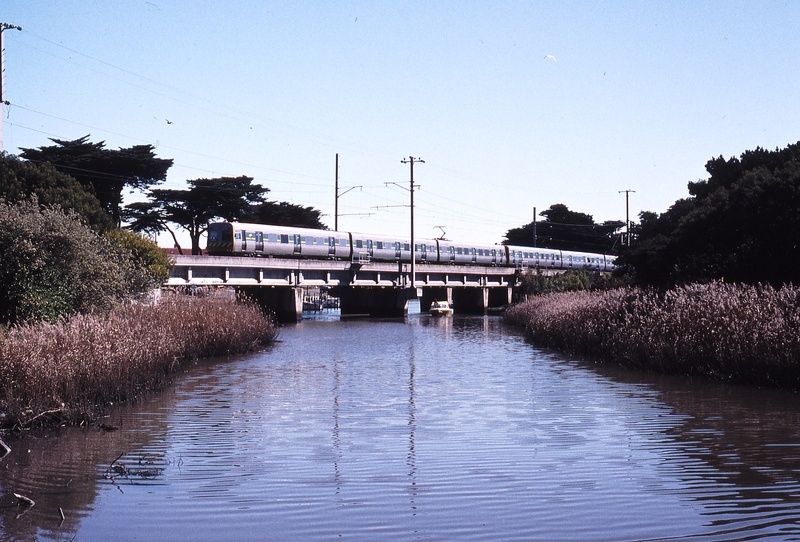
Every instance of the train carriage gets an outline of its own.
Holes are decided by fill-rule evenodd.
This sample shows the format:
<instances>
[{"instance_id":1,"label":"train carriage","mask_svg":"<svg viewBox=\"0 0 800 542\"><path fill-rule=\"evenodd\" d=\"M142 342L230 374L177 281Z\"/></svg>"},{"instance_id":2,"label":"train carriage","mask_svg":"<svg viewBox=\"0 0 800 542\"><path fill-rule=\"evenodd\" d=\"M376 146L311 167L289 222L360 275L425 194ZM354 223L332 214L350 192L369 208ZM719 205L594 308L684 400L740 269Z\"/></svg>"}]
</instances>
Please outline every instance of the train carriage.
<instances>
[{"instance_id":1,"label":"train carriage","mask_svg":"<svg viewBox=\"0 0 800 542\"><path fill-rule=\"evenodd\" d=\"M304 228L244 223L226 223L209 224L207 250L210 255L265 255L283 257L298 257L344 259L351 259L351 242L349 233Z\"/></svg>"},{"instance_id":2,"label":"train carriage","mask_svg":"<svg viewBox=\"0 0 800 542\"><path fill-rule=\"evenodd\" d=\"M342 232L283 226L222 222L209 225L207 251L210 255L239 255L334 259L360 261L411 262L411 244L408 238L371 234ZM466 265L529 267L547 269L582 269L608 271L615 269L614 256L609 255L533 247L490 245L473 245L444 240L422 239L414 241L415 262Z\"/></svg>"},{"instance_id":3,"label":"train carriage","mask_svg":"<svg viewBox=\"0 0 800 542\"><path fill-rule=\"evenodd\" d=\"M509 246L508 251L509 264L518 267L527 267L549 269L561 269L563 264L562 251L555 249L549 249L537 247L531 247Z\"/></svg>"},{"instance_id":4,"label":"train carriage","mask_svg":"<svg viewBox=\"0 0 800 542\"><path fill-rule=\"evenodd\" d=\"M506 248L500 245L477 245L471 246L466 244L443 240L438 240L439 252L439 263L447 263L459 265L505 266L507 259Z\"/></svg>"},{"instance_id":5,"label":"train carriage","mask_svg":"<svg viewBox=\"0 0 800 542\"><path fill-rule=\"evenodd\" d=\"M562 251L563 268L568 269L581 269L602 271L606 270L610 270L614 267L607 265L606 258L603 254L590 253L574 251Z\"/></svg>"},{"instance_id":6,"label":"train carriage","mask_svg":"<svg viewBox=\"0 0 800 542\"><path fill-rule=\"evenodd\" d=\"M392 261L411 262L411 244L407 238L360 233L352 233L353 255L353 260L366 261L370 260L381 261ZM415 243L415 249L416 261L421 263L426 262L434 263L438 261L438 252L435 240L423 239Z\"/></svg>"}]
</instances>

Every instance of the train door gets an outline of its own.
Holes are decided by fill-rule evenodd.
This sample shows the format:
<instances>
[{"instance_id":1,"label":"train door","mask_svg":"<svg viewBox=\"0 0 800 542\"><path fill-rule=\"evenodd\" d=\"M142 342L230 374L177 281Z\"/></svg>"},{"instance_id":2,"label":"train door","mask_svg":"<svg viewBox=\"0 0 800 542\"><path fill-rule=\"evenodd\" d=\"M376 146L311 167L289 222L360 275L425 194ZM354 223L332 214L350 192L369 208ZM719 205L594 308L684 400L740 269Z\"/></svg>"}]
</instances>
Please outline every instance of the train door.
<instances>
[{"instance_id":1,"label":"train door","mask_svg":"<svg viewBox=\"0 0 800 542\"><path fill-rule=\"evenodd\" d=\"M248 248L247 243L247 232L244 230L241 231L242 248L242 252L247 252Z\"/></svg>"},{"instance_id":2,"label":"train door","mask_svg":"<svg viewBox=\"0 0 800 542\"><path fill-rule=\"evenodd\" d=\"M497 263L497 253L496 249L492 249L491 251L492 261L491 260L492 265L496 265Z\"/></svg>"},{"instance_id":3,"label":"train door","mask_svg":"<svg viewBox=\"0 0 800 542\"><path fill-rule=\"evenodd\" d=\"M471 263L474 264L476 263L476 250L477 249L474 248L470 249L471 257Z\"/></svg>"},{"instance_id":4,"label":"train door","mask_svg":"<svg viewBox=\"0 0 800 542\"><path fill-rule=\"evenodd\" d=\"M328 237L328 254L331 258L335 257L336 240L335 237Z\"/></svg>"},{"instance_id":5,"label":"train door","mask_svg":"<svg viewBox=\"0 0 800 542\"><path fill-rule=\"evenodd\" d=\"M420 247L420 261L422 262L426 262L427 260L427 245L425 244L421 244Z\"/></svg>"},{"instance_id":6,"label":"train door","mask_svg":"<svg viewBox=\"0 0 800 542\"><path fill-rule=\"evenodd\" d=\"M263 233L261 232L256 232L255 237L255 251L259 252L263 252L264 248L263 237Z\"/></svg>"},{"instance_id":7,"label":"train door","mask_svg":"<svg viewBox=\"0 0 800 542\"><path fill-rule=\"evenodd\" d=\"M395 251L395 258L398 260L402 259L401 258L401 244L400 242L396 242L394 243Z\"/></svg>"},{"instance_id":8,"label":"train door","mask_svg":"<svg viewBox=\"0 0 800 542\"><path fill-rule=\"evenodd\" d=\"M373 240L367 240L366 243L367 248L367 252L370 258L371 259L372 259L374 254L373 250L374 246Z\"/></svg>"},{"instance_id":9,"label":"train door","mask_svg":"<svg viewBox=\"0 0 800 542\"><path fill-rule=\"evenodd\" d=\"M449 263L454 263L455 261L455 248L454 246L450 246L448 251L449 253Z\"/></svg>"},{"instance_id":10,"label":"train door","mask_svg":"<svg viewBox=\"0 0 800 542\"><path fill-rule=\"evenodd\" d=\"M292 237L294 237L294 245L293 254L298 255L301 253L301 235L297 234L296 234Z\"/></svg>"}]
</instances>

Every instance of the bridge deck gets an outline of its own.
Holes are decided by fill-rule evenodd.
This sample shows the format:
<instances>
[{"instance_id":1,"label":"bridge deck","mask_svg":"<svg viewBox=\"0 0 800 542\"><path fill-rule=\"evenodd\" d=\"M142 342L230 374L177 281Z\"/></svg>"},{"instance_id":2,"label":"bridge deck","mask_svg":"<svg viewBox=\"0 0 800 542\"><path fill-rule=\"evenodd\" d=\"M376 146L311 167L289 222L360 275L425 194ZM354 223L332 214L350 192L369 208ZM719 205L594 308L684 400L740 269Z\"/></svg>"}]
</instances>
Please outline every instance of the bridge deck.
<instances>
[{"instance_id":1,"label":"bridge deck","mask_svg":"<svg viewBox=\"0 0 800 542\"><path fill-rule=\"evenodd\" d=\"M373 262L359 263L349 261L243 257L197 256L177 256L167 286L197 285L268 286L313 287L325 286L390 287L410 287L410 263ZM514 285L517 274L515 268L416 263L416 284L420 287L509 287Z\"/></svg>"}]
</instances>

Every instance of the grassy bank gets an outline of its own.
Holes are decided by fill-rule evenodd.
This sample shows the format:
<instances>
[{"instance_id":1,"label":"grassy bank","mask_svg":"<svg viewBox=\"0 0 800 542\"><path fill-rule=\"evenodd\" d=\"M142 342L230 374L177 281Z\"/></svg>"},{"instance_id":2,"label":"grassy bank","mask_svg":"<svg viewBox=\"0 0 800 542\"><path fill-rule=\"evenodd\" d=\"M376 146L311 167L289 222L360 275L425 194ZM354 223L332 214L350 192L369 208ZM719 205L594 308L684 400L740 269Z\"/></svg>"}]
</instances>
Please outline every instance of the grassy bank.
<instances>
[{"instance_id":1,"label":"grassy bank","mask_svg":"<svg viewBox=\"0 0 800 542\"><path fill-rule=\"evenodd\" d=\"M598 292L567 292L533 297L509 310L506 315L507 322L524 327L527 338L533 343L643 369L677 374L702 375L723 381L798 389L800 385L800 288L789 286L777 289L767 286L756 287L712 283L683 287L663 293L632 288Z\"/></svg>"},{"instance_id":2,"label":"grassy bank","mask_svg":"<svg viewBox=\"0 0 800 542\"><path fill-rule=\"evenodd\" d=\"M0 427L24 427L34 423L59 421L76 422L92 419L112 403L134 399L145 392L163 388L182 365L197 358L241 353L258 348L276 338L276 328L255 305L236 303L230 298L171 296L162 299L156 304L139 304L123 305L104 316L86 315L76 316L63 323L20 326L0 333Z\"/></svg>"}]
</instances>

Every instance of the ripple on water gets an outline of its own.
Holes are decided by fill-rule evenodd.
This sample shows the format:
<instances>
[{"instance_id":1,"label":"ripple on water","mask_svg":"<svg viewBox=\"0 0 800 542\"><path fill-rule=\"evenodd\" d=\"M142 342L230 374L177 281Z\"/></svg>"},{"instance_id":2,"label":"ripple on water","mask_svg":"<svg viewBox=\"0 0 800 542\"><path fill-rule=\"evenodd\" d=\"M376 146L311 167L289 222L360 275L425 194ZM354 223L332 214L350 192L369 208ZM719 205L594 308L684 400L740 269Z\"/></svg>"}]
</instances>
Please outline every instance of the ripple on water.
<instances>
[{"instance_id":1,"label":"ripple on water","mask_svg":"<svg viewBox=\"0 0 800 542\"><path fill-rule=\"evenodd\" d=\"M198 363L170 389L144 404L110 413L119 431L61 430L19 441L1 473L5 490L21 489L39 497L36 506L20 518L9 508L1 515L5 537L50 539L269 540L387 539L464 540L630 540L684 538L700 540L797 537L800 459L796 396L645 375L563 357L530 347L496 318L433 319L414 314L405 321L339 321L326 317L283 328L280 341L262 354Z\"/></svg>"}]
</instances>

